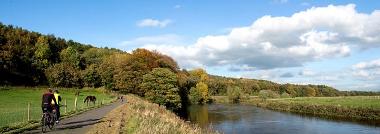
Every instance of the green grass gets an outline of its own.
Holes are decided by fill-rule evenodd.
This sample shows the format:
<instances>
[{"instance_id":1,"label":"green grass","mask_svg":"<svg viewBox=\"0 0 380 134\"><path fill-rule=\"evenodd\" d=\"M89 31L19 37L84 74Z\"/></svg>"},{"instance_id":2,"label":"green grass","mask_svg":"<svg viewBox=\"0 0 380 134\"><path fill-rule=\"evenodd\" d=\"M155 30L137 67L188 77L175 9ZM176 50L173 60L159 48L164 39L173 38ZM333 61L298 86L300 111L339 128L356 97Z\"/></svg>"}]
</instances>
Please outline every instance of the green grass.
<instances>
[{"instance_id":1,"label":"green grass","mask_svg":"<svg viewBox=\"0 0 380 134\"><path fill-rule=\"evenodd\" d=\"M45 92L46 88L36 88L14 87L7 87L5 88L1 88L0 93L0 127L21 123L27 121L27 113L28 103L30 103L30 120L39 120L41 116L41 104L42 94ZM104 100L103 104L109 102L115 98L110 95L104 92L104 90L96 89L75 89L59 88L60 93L63 99L62 104L67 103L67 107L66 111L69 113L75 111L74 105L75 95L75 90L80 90L81 92L79 98L78 96L78 101L77 106L78 110L89 108L83 102L84 98L88 95L95 95L97 98L97 105ZM65 116L65 108L61 106L61 114Z\"/></svg>"},{"instance_id":2,"label":"green grass","mask_svg":"<svg viewBox=\"0 0 380 134\"><path fill-rule=\"evenodd\" d=\"M305 104L324 105L330 105L347 107L360 108L371 108L380 109L380 97L378 96L350 96L348 97L303 97L291 98L277 99L273 99L274 101L278 101L296 103Z\"/></svg>"}]
</instances>

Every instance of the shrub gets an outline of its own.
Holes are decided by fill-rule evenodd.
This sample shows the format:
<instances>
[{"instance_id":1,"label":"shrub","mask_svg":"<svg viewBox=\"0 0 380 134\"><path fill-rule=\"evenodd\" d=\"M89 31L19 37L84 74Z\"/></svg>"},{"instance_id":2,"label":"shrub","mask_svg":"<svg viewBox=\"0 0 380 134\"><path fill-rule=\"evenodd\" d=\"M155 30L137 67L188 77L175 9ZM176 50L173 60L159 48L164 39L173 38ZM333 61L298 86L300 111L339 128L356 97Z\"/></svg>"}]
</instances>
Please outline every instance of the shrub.
<instances>
[{"instance_id":1,"label":"shrub","mask_svg":"<svg viewBox=\"0 0 380 134\"><path fill-rule=\"evenodd\" d=\"M229 101L233 103L237 103L241 101L240 100L242 96L242 92L240 87L236 86L232 87L228 87L227 89L227 93Z\"/></svg>"},{"instance_id":2,"label":"shrub","mask_svg":"<svg viewBox=\"0 0 380 134\"><path fill-rule=\"evenodd\" d=\"M188 94L189 99L192 104L198 104L203 102L201 92L200 94L199 90L196 89L198 88L192 87L189 92L189 96Z\"/></svg>"},{"instance_id":3,"label":"shrub","mask_svg":"<svg viewBox=\"0 0 380 134\"><path fill-rule=\"evenodd\" d=\"M278 98L281 96L279 94L271 90L261 90L259 93L259 97L263 99L264 100L268 98Z\"/></svg>"},{"instance_id":4,"label":"shrub","mask_svg":"<svg viewBox=\"0 0 380 134\"><path fill-rule=\"evenodd\" d=\"M291 96L287 93L285 92L281 94L281 98L290 98Z\"/></svg>"}]
</instances>

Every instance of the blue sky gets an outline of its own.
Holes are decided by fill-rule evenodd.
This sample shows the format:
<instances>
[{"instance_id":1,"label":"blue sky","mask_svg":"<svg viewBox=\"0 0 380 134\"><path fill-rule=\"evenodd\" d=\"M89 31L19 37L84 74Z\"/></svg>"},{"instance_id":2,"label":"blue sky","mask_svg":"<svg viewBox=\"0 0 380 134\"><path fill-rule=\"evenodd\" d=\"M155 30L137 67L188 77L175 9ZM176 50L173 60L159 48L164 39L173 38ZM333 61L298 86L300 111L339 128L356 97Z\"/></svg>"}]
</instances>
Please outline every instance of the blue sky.
<instances>
[{"instance_id":1,"label":"blue sky","mask_svg":"<svg viewBox=\"0 0 380 134\"><path fill-rule=\"evenodd\" d=\"M212 74L236 77L244 77L270 80L282 83L315 84L326 84L342 90L375 90L380 91L380 55L379 51L380 43L379 29L380 25L380 10L380 2L376 0L363 1L359 0L344 1L282 0L255 1L249 0L236 1L224 0L213 1L209 0L189 1L184 0L178 1L123 1L119 0L97 1L92 0L82 1L51 1L39 0L35 1L25 0L3 0L0 5L0 22L22 27L26 29L65 38L100 47L113 47L128 51L141 47L158 50L175 58L183 68L189 68L202 67Z\"/></svg>"}]
</instances>

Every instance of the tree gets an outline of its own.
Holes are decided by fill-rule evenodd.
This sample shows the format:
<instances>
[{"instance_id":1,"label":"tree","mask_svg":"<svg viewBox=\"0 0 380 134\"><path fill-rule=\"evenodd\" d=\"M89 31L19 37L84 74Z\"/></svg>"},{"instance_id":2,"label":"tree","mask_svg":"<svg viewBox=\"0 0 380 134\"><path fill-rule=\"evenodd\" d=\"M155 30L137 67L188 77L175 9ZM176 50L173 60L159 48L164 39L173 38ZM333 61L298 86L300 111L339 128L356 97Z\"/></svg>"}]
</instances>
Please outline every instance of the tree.
<instances>
[{"instance_id":1,"label":"tree","mask_svg":"<svg viewBox=\"0 0 380 134\"><path fill-rule=\"evenodd\" d=\"M200 68L192 70L189 72L191 76L196 78L198 82L207 82L209 79L208 75L206 71Z\"/></svg>"},{"instance_id":2,"label":"tree","mask_svg":"<svg viewBox=\"0 0 380 134\"><path fill-rule=\"evenodd\" d=\"M240 102L240 100L242 96L242 92L240 87L236 86L230 86L227 88L227 92L228 98L232 103L236 103Z\"/></svg>"},{"instance_id":3,"label":"tree","mask_svg":"<svg viewBox=\"0 0 380 134\"><path fill-rule=\"evenodd\" d=\"M315 90L311 87L307 86L306 86L303 91L305 92L304 95L305 96L310 97L314 97L316 94Z\"/></svg>"},{"instance_id":4,"label":"tree","mask_svg":"<svg viewBox=\"0 0 380 134\"><path fill-rule=\"evenodd\" d=\"M82 83L80 77L80 73L78 69L74 68L71 64L64 63L60 63L52 66L47 69L46 70L46 76L51 86L60 87L81 87L82 85Z\"/></svg>"},{"instance_id":5,"label":"tree","mask_svg":"<svg viewBox=\"0 0 380 134\"><path fill-rule=\"evenodd\" d=\"M285 89L286 93L287 93L291 96L293 97L297 96L297 91L296 93L294 85L290 84L286 84L284 85Z\"/></svg>"},{"instance_id":6,"label":"tree","mask_svg":"<svg viewBox=\"0 0 380 134\"><path fill-rule=\"evenodd\" d=\"M97 64L93 64L91 65L84 70L82 72L82 78L84 86L89 87L98 87L100 86L102 81L100 80L102 80L100 75L97 70L98 66Z\"/></svg>"},{"instance_id":7,"label":"tree","mask_svg":"<svg viewBox=\"0 0 380 134\"><path fill-rule=\"evenodd\" d=\"M83 56L86 66L88 66L92 64L100 64L102 62L103 58L112 54L112 52L106 49L98 48L91 48L87 50L83 53L82 57Z\"/></svg>"},{"instance_id":8,"label":"tree","mask_svg":"<svg viewBox=\"0 0 380 134\"><path fill-rule=\"evenodd\" d=\"M125 76L125 71L127 71L128 62L130 61L130 55L128 54L124 54L116 52L111 55L107 57L103 58L103 59L98 69L97 69L101 77L102 84L108 89L116 89L126 91L127 86L130 84L127 80L130 80L124 77L130 77L126 75Z\"/></svg>"},{"instance_id":9,"label":"tree","mask_svg":"<svg viewBox=\"0 0 380 134\"><path fill-rule=\"evenodd\" d=\"M177 78L176 74L170 71L169 69L165 68L155 68L149 73L143 76L143 83L141 84L141 88L145 89L145 97L149 100L155 103L166 106L167 108L175 110L181 108L181 100L179 94L179 90L177 86Z\"/></svg>"},{"instance_id":10,"label":"tree","mask_svg":"<svg viewBox=\"0 0 380 134\"><path fill-rule=\"evenodd\" d=\"M196 84L196 89L199 90L197 91L201 93L202 101L202 103L204 103L208 102L209 97L208 92L208 87L204 82L200 82Z\"/></svg>"},{"instance_id":11,"label":"tree","mask_svg":"<svg viewBox=\"0 0 380 134\"><path fill-rule=\"evenodd\" d=\"M74 67L76 68L80 68L81 61L80 59L80 55L78 51L74 48L70 46L65 49L61 51L60 55L61 61L65 63L70 64Z\"/></svg>"},{"instance_id":12,"label":"tree","mask_svg":"<svg viewBox=\"0 0 380 134\"><path fill-rule=\"evenodd\" d=\"M202 104L203 102L202 96L201 92L197 89L198 88L192 87L189 92L189 97L188 97L191 103L194 104Z\"/></svg>"},{"instance_id":13,"label":"tree","mask_svg":"<svg viewBox=\"0 0 380 134\"><path fill-rule=\"evenodd\" d=\"M39 67L38 68L42 69L46 69L50 64L50 61L49 61L51 54L51 50L50 50L47 38L43 36L40 36L38 39L36 45L35 43L36 51L34 53L34 64Z\"/></svg>"}]
</instances>

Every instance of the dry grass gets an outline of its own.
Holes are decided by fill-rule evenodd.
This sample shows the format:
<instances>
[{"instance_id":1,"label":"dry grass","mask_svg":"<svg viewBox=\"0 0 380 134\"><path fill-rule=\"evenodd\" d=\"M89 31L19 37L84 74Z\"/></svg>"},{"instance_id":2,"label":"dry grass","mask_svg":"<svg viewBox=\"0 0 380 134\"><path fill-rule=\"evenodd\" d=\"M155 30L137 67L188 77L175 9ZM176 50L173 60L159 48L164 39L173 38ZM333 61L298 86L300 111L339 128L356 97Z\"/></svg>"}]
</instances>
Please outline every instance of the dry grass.
<instances>
[{"instance_id":1,"label":"dry grass","mask_svg":"<svg viewBox=\"0 0 380 134\"><path fill-rule=\"evenodd\" d=\"M132 95L127 95L126 99L128 103L125 105L123 105L112 111L103 119L101 123L96 124L93 128L89 133L92 134L97 134L104 133L111 134L122 133L151 134L195 134L212 133L216 133L215 131L202 129L200 127L187 123L176 115L170 111L165 109L165 107L160 106L156 104L151 103L136 96Z\"/></svg>"}]
</instances>

